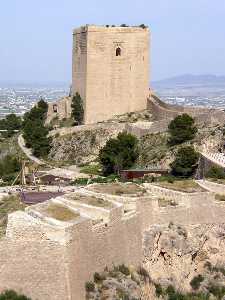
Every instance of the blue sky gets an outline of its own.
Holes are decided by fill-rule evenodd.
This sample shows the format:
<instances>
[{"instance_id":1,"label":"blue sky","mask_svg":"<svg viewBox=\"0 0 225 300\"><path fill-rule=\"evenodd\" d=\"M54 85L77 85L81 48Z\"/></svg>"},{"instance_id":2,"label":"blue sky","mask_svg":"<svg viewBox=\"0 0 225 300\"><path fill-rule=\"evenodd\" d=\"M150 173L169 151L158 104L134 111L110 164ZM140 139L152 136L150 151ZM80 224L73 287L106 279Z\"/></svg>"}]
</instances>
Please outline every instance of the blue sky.
<instances>
[{"instance_id":1,"label":"blue sky","mask_svg":"<svg viewBox=\"0 0 225 300\"><path fill-rule=\"evenodd\" d=\"M134 25L144 23L150 26L152 35L151 56L151 79L156 80L185 73L225 75L225 0L119 0L21 0L0 0L0 80L59 81L65 81L70 82L71 74L72 29L83 24L119 24L124 23Z\"/></svg>"}]
</instances>

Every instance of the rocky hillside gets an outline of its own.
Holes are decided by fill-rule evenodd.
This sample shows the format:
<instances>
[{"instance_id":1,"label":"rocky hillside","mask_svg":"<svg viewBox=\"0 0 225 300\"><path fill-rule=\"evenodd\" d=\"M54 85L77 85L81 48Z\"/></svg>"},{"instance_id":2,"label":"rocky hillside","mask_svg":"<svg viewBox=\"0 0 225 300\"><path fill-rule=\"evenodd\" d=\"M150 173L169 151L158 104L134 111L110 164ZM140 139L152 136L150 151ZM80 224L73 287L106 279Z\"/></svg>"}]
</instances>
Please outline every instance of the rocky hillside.
<instances>
[{"instance_id":1,"label":"rocky hillside","mask_svg":"<svg viewBox=\"0 0 225 300\"><path fill-rule=\"evenodd\" d=\"M171 224L168 226L153 226L144 234L143 245L143 267L135 268L122 265L116 266L112 269L106 268L104 272L94 274L93 281L86 283L86 291L87 295L86 299L93 300L115 300L119 299L128 300L153 300L157 299L174 300L225 300L225 263L224 259L225 247L225 224L221 225L206 225L180 226Z\"/></svg>"},{"instance_id":2,"label":"rocky hillside","mask_svg":"<svg viewBox=\"0 0 225 300\"><path fill-rule=\"evenodd\" d=\"M144 261L144 266L148 271L153 281L165 286L172 285L182 291L189 292L193 287L191 281L200 275L203 277L198 286L193 290L206 291L208 286L215 285L225 286L225 262L224 258L225 248L225 224L218 225L210 224L204 225L180 226L171 224L168 226L153 226L145 233L143 245Z\"/></svg>"},{"instance_id":3,"label":"rocky hillside","mask_svg":"<svg viewBox=\"0 0 225 300\"><path fill-rule=\"evenodd\" d=\"M175 154L181 146L188 145L192 144L198 151L202 151L206 147L212 151L216 151L223 146L225 138L223 135L223 128L219 126L209 127L202 127L204 126L198 128L198 132L194 140L190 142L185 143L181 145L171 147L167 145L168 133L162 133L146 135L140 138L140 154L139 158L137 162L138 165L147 167L150 165L159 165L163 167L167 168L172 161L174 160Z\"/></svg>"},{"instance_id":4,"label":"rocky hillside","mask_svg":"<svg viewBox=\"0 0 225 300\"><path fill-rule=\"evenodd\" d=\"M87 164L96 160L100 149L105 145L106 141L110 138L116 137L121 130L119 126L106 127L102 126L96 126L96 128L80 130L76 132L69 134L61 136L56 134L53 139L52 146L49 156L49 159L54 161L61 162L70 162L77 165Z\"/></svg>"},{"instance_id":5,"label":"rocky hillside","mask_svg":"<svg viewBox=\"0 0 225 300\"><path fill-rule=\"evenodd\" d=\"M56 134L53 139L51 151L49 155L50 159L57 162L68 162L74 164L87 164L96 160L100 149L101 149L109 138L116 137L121 129L121 127L115 126L107 128L107 126L98 126L98 127L86 130L82 130L61 136ZM140 138L139 141L140 156L137 162L137 166L146 167L159 164L161 166L168 167L170 162L173 160L175 153L180 146L169 147L167 143L167 133L159 133L157 134L152 134L146 135ZM196 137L192 142L196 148L201 150L204 145L214 150L219 148L223 142L224 139L223 134L223 129L218 126L210 127L209 128L201 127Z\"/></svg>"}]
</instances>

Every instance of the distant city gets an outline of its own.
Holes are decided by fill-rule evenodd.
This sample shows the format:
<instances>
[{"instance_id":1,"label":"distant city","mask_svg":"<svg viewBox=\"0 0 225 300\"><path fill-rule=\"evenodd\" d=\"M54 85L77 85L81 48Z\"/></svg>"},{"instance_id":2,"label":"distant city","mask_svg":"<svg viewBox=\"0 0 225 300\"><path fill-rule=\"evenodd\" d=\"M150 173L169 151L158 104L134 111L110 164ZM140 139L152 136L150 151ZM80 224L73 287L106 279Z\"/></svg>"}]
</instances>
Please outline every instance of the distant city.
<instances>
[{"instance_id":1,"label":"distant city","mask_svg":"<svg viewBox=\"0 0 225 300\"><path fill-rule=\"evenodd\" d=\"M35 84L30 85L22 84L8 84L4 83L2 86L0 82L0 118L3 118L10 113L14 113L21 116L26 112L30 110L38 100L43 99L48 102L54 101L64 96L69 94L69 86L63 85L57 85L52 84L52 86L41 85L37 84L35 87Z\"/></svg>"},{"instance_id":2,"label":"distant city","mask_svg":"<svg viewBox=\"0 0 225 300\"><path fill-rule=\"evenodd\" d=\"M225 109L225 78L211 75L198 76L186 75L151 83L151 85L155 92L166 102L172 104L178 104L188 106L194 105L197 106L204 106ZM43 98L45 101L50 102L55 101L64 96L69 94L69 84L63 84L53 83L49 84L3 83L0 82L0 119L10 113L14 113L18 115L22 115L32 107L39 99Z\"/></svg>"},{"instance_id":3,"label":"distant city","mask_svg":"<svg viewBox=\"0 0 225 300\"><path fill-rule=\"evenodd\" d=\"M155 92L166 102L171 104L175 104L187 106L205 106L209 107L225 109L225 76L205 75L196 76L190 75L183 75L156 82L153 82L152 86Z\"/></svg>"}]
</instances>

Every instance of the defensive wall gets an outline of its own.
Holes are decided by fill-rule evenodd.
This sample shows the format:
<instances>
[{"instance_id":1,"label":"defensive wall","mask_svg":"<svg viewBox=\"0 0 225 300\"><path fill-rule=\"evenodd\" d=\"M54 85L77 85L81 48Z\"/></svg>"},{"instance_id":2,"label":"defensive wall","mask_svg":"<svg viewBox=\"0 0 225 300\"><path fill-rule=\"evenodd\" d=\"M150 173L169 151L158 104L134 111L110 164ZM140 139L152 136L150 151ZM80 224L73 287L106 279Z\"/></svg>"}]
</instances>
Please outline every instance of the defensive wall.
<instances>
[{"instance_id":1,"label":"defensive wall","mask_svg":"<svg viewBox=\"0 0 225 300\"><path fill-rule=\"evenodd\" d=\"M207 150L205 151L200 153L199 163L198 164L198 168L195 175L196 179L201 179L205 178L206 174L213 166L221 168L225 170L225 157L223 153L215 152L211 152Z\"/></svg>"},{"instance_id":2,"label":"defensive wall","mask_svg":"<svg viewBox=\"0 0 225 300\"><path fill-rule=\"evenodd\" d=\"M221 110L201 107L193 107L174 105L168 104L162 101L157 95L152 92L150 96L149 97L147 104L147 109L149 109L152 113L152 114L156 121L166 119L170 120L176 117L177 115L185 113L189 114L193 117L195 118L197 124L202 124L202 123L210 125L211 124L220 124L220 123L225 121L225 112Z\"/></svg>"},{"instance_id":3,"label":"defensive wall","mask_svg":"<svg viewBox=\"0 0 225 300\"><path fill-rule=\"evenodd\" d=\"M170 121L174 118L180 114L186 113L191 115L195 120L198 125L203 125L208 126L213 125L220 124L225 122L225 112L221 110L217 109L212 109L200 107L186 107L175 105L171 105L164 102L159 99L160 98L153 93L149 97L147 103L147 107L151 112L153 116L154 122L140 121L133 123L119 123L118 121L112 122L89 124L72 127L59 128L51 131L49 135L53 136L58 133L60 135L65 135L70 134L84 130L90 130L98 128L113 128L119 132L124 131L124 130L135 135L139 137L143 136L147 134L153 134L167 131ZM69 118L71 115L71 98L65 97L57 103L50 103L46 122L49 123L53 118L57 116L61 120L65 118ZM57 112L53 112L56 110L56 104L57 106Z\"/></svg>"},{"instance_id":4,"label":"defensive wall","mask_svg":"<svg viewBox=\"0 0 225 300\"><path fill-rule=\"evenodd\" d=\"M85 299L85 291L84 286L86 281L90 280L94 272L103 270L105 266L110 266L114 264L140 265L143 259L142 246L142 239L144 231L154 224L169 224L170 222L184 224L224 223L225 204L215 201L212 193L204 192L196 194L169 191L151 184L145 184L134 194L128 193L132 186L125 184L127 191L122 195L110 193L106 190L98 191L98 185L91 185L86 188L79 189L75 192L48 201L44 203L28 207L25 212L18 211L9 215L6 235L0 242L0 255L1 271L0 291L9 288L24 293L33 299L50 300L81 300ZM56 205L68 210L70 218L61 221L56 210L56 216L50 214ZM169 201L164 200L173 200L173 204Z\"/></svg>"}]
</instances>

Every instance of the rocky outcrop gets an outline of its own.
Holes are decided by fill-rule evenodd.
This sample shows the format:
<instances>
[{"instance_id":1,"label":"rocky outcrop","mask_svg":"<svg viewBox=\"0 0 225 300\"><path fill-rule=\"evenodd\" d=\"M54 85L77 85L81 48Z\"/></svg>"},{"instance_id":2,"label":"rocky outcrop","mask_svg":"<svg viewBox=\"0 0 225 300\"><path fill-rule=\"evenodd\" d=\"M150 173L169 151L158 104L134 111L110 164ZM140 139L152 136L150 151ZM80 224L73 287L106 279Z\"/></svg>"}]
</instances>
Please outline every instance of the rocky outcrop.
<instances>
[{"instance_id":1,"label":"rocky outcrop","mask_svg":"<svg viewBox=\"0 0 225 300\"><path fill-rule=\"evenodd\" d=\"M119 132L123 131L124 127L123 126L113 125L109 126L103 125L97 125L90 128L85 126L80 128L80 130L77 130L72 133L65 135L56 134L53 139L52 146L49 156L51 160L62 162L63 161L68 161L78 165L83 164L89 163L93 161L97 158L99 151L105 144L108 139L112 138L117 136Z\"/></svg>"},{"instance_id":2,"label":"rocky outcrop","mask_svg":"<svg viewBox=\"0 0 225 300\"><path fill-rule=\"evenodd\" d=\"M168 227L155 225L150 228L144 234L143 243L144 265L148 271L152 280L164 286L172 285L181 291L188 292L192 290L190 283L193 279L200 274L203 278L199 290L205 291L209 285L224 285L225 281L225 262L224 258L225 248L225 224L217 225L211 224L201 225L179 226L171 223Z\"/></svg>"}]
</instances>

